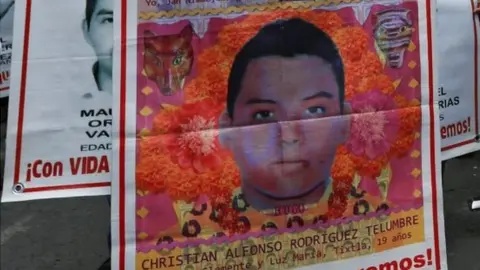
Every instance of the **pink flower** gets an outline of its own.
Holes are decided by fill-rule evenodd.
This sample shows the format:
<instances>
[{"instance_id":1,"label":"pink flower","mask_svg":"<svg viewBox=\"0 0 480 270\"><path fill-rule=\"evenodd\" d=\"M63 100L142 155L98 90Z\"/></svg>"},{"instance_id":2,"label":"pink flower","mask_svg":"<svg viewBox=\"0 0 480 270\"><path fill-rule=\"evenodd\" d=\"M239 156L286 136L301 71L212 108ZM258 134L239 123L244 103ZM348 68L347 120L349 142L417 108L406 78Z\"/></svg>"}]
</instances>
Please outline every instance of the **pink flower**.
<instances>
[{"instance_id":1,"label":"pink flower","mask_svg":"<svg viewBox=\"0 0 480 270\"><path fill-rule=\"evenodd\" d=\"M170 123L169 128L163 136L163 139L175 163L179 164L181 168L193 168L197 173L202 173L209 169L212 169L221 164L221 160L219 156L218 125L217 121L220 114L220 109L213 104L211 100L208 99L189 104L184 104L181 110L177 111Z\"/></svg>"},{"instance_id":2,"label":"pink flower","mask_svg":"<svg viewBox=\"0 0 480 270\"><path fill-rule=\"evenodd\" d=\"M346 145L349 150L355 155L360 156L364 155L371 160L375 159L385 154L389 151L391 145L394 141L399 127L399 121L398 112L395 107L395 103L392 97L384 94L376 89L368 92L356 95L351 102L353 115L352 115L350 135Z\"/></svg>"}]
</instances>

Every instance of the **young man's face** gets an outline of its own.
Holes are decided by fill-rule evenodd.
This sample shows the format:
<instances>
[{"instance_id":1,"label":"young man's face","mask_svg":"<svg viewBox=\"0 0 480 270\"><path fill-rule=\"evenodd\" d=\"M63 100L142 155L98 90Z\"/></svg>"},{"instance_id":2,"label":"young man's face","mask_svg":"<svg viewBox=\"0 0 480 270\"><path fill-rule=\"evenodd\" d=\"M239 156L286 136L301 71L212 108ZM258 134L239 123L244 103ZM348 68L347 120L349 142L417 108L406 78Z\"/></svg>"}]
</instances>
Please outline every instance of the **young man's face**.
<instances>
[{"instance_id":1,"label":"young man's face","mask_svg":"<svg viewBox=\"0 0 480 270\"><path fill-rule=\"evenodd\" d=\"M84 35L87 42L91 45L97 56L100 70L112 73L113 35L113 0L97 0L90 22L84 21L83 26Z\"/></svg>"},{"instance_id":2,"label":"young man's face","mask_svg":"<svg viewBox=\"0 0 480 270\"><path fill-rule=\"evenodd\" d=\"M343 143L347 132L347 117L329 117L340 115L339 88L330 64L316 56L299 56L292 58L269 56L251 61L244 75L240 91L234 106L233 119L229 119L231 127L236 127L229 132L226 147L231 150L240 169L243 185L247 185L267 197L284 200L305 196L323 184L328 179L336 150L339 144Z\"/></svg>"}]
</instances>

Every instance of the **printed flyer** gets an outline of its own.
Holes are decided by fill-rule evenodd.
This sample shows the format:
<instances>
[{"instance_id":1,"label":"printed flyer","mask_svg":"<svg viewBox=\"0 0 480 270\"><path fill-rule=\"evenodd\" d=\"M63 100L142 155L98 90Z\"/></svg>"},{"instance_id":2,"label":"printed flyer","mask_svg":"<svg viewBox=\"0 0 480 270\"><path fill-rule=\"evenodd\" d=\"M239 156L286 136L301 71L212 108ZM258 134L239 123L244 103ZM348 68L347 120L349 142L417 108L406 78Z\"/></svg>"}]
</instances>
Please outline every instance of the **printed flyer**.
<instances>
[{"instance_id":1,"label":"printed flyer","mask_svg":"<svg viewBox=\"0 0 480 270\"><path fill-rule=\"evenodd\" d=\"M122 23L115 28L114 89L114 141L112 183L112 269L187 269L220 270L305 268L374 270L447 269L445 250L440 169L438 114L434 73L433 44L435 1L402 0L354 1L345 0L329 1L210 1L178 0L172 1L122 0L114 13Z\"/></svg>"},{"instance_id":2,"label":"printed flyer","mask_svg":"<svg viewBox=\"0 0 480 270\"><path fill-rule=\"evenodd\" d=\"M478 52L480 44L478 43L479 27L479 18L473 12L476 5L475 0L437 0L438 9L437 16L437 32L438 74L439 83L438 92L438 102L440 109L440 129L442 152L442 158L445 160L480 150L479 126L480 122L480 113L478 107L480 100L478 78L480 77Z\"/></svg>"},{"instance_id":3,"label":"printed flyer","mask_svg":"<svg viewBox=\"0 0 480 270\"><path fill-rule=\"evenodd\" d=\"M0 0L0 98L7 97L9 90L10 68L11 64L12 42L13 28L14 0Z\"/></svg>"},{"instance_id":4,"label":"printed flyer","mask_svg":"<svg viewBox=\"0 0 480 270\"><path fill-rule=\"evenodd\" d=\"M73 1L51 0L47 6L43 1L17 0L15 4L12 68L11 88L19 90L10 92L7 132L7 142L5 173L2 202L36 199L110 194L112 101L113 4L114 0L93 0Z\"/></svg>"}]
</instances>

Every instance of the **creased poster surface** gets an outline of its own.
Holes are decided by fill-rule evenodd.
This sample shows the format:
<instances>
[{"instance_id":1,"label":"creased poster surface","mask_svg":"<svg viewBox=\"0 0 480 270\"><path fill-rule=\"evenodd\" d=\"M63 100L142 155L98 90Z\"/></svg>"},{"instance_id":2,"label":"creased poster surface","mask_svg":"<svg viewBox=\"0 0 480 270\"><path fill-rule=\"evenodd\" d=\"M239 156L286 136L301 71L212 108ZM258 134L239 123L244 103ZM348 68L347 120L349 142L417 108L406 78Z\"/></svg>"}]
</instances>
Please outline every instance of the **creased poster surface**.
<instances>
[{"instance_id":1,"label":"creased poster surface","mask_svg":"<svg viewBox=\"0 0 480 270\"><path fill-rule=\"evenodd\" d=\"M2 201L13 201L46 198L109 194L110 179L111 125L111 76L113 41L113 0L88 0L68 2L57 0L49 1L49 5L45 5L44 1L16 0L11 87L19 90L10 92L9 112L8 117L6 162Z\"/></svg>"},{"instance_id":2,"label":"creased poster surface","mask_svg":"<svg viewBox=\"0 0 480 270\"><path fill-rule=\"evenodd\" d=\"M478 16L474 15L473 11L477 1L471 0L437 0L438 9L437 18L437 32L438 42L436 43L438 56L438 72L439 86L438 93L439 97L438 102L440 109L440 127L442 154L444 160L480 150L479 136L480 114L478 107L480 100L478 80L480 76L478 63L479 59L479 46L478 39L479 31Z\"/></svg>"},{"instance_id":3,"label":"creased poster surface","mask_svg":"<svg viewBox=\"0 0 480 270\"><path fill-rule=\"evenodd\" d=\"M15 0L0 0L0 98L8 96L9 88L10 73L11 59L12 47L13 25L14 6Z\"/></svg>"},{"instance_id":4,"label":"creased poster surface","mask_svg":"<svg viewBox=\"0 0 480 270\"><path fill-rule=\"evenodd\" d=\"M439 141L437 123L438 112L433 100L436 93L433 76L432 28L434 3L429 1L175 1L165 2L124 0L115 12L122 24L115 32L118 77L114 81L114 127L119 136L114 152L114 160L119 162L113 172L113 217L113 269L271 269L332 267L336 269L446 269L441 189L437 172Z\"/></svg>"}]
</instances>

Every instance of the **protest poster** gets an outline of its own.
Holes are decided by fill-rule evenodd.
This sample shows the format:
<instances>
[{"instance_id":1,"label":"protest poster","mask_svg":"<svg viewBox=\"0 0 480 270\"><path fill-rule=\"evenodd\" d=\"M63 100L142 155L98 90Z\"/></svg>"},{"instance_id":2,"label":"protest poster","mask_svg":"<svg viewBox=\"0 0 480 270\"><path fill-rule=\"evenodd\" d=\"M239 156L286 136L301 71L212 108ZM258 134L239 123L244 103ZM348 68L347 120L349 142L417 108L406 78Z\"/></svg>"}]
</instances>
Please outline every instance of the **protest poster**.
<instances>
[{"instance_id":1,"label":"protest poster","mask_svg":"<svg viewBox=\"0 0 480 270\"><path fill-rule=\"evenodd\" d=\"M49 198L110 194L111 115L111 76L113 41L113 0L91 0L73 1L51 0L47 6L44 1L17 0L15 6L11 88L17 90L10 93L7 133L7 143L5 173L2 202Z\"/></svg>"},{"instance_id":2,"label":"protest poster","mask_svg":"<svg viewBox=\"0 0 480 270\"><path fill-rule=\"evenodd\" d=\"M14 0L0 0L0 98L8 97L9 87L10 70L11 60L12 44L13 26Z\"/></svg>"},{"instance_id":3,"label":"protest poster","mask_svg":"<svg viewBox=\"0 0 480 270\"><path fill-rule=\"evenodd\" d=\"M115 26L113 124L114 136L112 181L112 269L188 269L221 270L305 268L374 270L381 269L447 269L445 250L441 182L439 173L440 145L433 51L435 1L390 0L364 1L268 1L122 0L115 10L116 20L122 23Z\"/></svg>"},{"instance_id":4,"label":"protest poster","mask_svg":"<svg viewBox=\"0 0 480 270\"><path fill-rule=\"evenodd\" d=\"M438 78L439 82L438 95L438 102L440 109L440 129L442 153L442 159L446 160L472 152L480 150L479 136L480 113L477 107L480 101L478 79L480 75L478 67L479 58L478 53L479 48L478 37L479 30L478 19L473 12L476 5L475 0L437 0L438 9L437 16L437 35L438 40L436 44L438 56Z\"/></svg>"}]
</instances>

